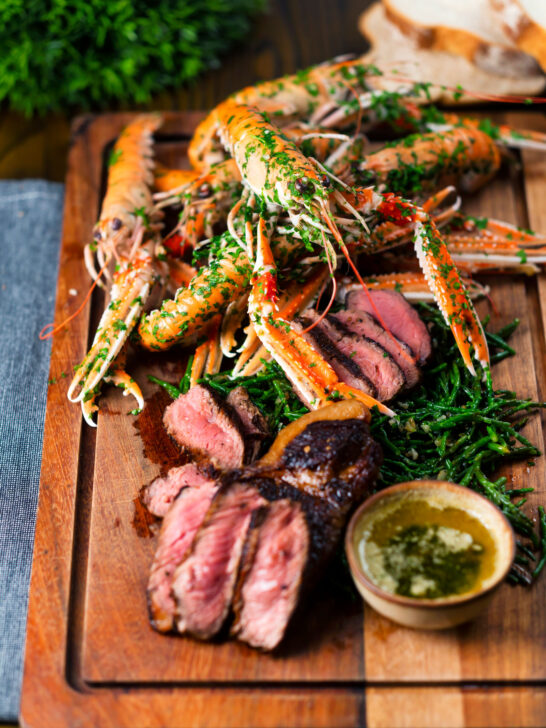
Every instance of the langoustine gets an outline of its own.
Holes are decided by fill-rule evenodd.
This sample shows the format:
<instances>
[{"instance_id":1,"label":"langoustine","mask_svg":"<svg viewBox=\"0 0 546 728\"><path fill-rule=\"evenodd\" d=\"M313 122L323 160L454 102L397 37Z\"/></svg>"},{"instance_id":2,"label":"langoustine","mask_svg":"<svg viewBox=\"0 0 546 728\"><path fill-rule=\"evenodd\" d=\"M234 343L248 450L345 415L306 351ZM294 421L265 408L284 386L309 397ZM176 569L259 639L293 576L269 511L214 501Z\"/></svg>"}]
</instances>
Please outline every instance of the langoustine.
<instances>
[{"instance_id":1,"label":"langoustine","mask_svg":"<svg viewBox=\"0 0 546 728\"><path fill-rule=\"evenodd\" d=\"M283 367L294 383L300 378L300 392L309 406L319 406L343 389L328 375L317 385L312 351L278 354L287 343L281 332L290 332L288 342L298 339L276 304L275 290L278 267L303 258L310 246L335 283L334 271L340 253L347 258L361 286L367 285L350 259L353 251L379 252L412 236L426 280L451 326L466 363L472 372L471 351L484 366L489 361L484 335L463 282L427 208L372 188L352 187L359 173L371 171L372 164L362 161L363 139L336 133L355 120L359 128L385 118L396 125L425 130L434 126L413 104L420 85L384 90L376 72L368 73L358 61L343 61L317 67L301 75L244 90L216 108L198 129L188 151L195 169L177 173L160 169L155 181L166 197L179 193L183 203L189 248L198 244L221 222L229 229L213 244L213 257L172 299L141 319L138 329L139 342L150 349L164 349L175 343L189 344L206 335L211 326L215 334L202 344L219 366L214 350L221 343L217 319L232 303L249 295L250 337L260 338L265 349L282 360ZM80 383L80 397L93 405L100 378L119 376L118 382L133 383L113 361L127 337L114 336L114 344L100 334L83 365L87 378L77 375L69 393ZM474 152L479 135L484 168L477 181L481 183L498 167L499 153L476 125L442 117L443 131L424 137L424 160L434 139L453 138L455 150L466 143ZM144 275L150 284L158 275L159 262L150 245L157 245L156 217L164 201L154 207L146 196L146 229L122 265L131 268L130 254L151 255ZM125 319L106 313L104 329L132 327L142 308L130 310ZM220 205L210 204L218 179L223 196ZM454 170L458 182L467 172L464 162ZM117 233L110 222L106 237L107 242ZM180 251L166 239L167 246L174 254ZM530 140L539 146L545 141L535 136ZM276 115L274 125L263 112ZM204 203L189 210L198 198ZM523 242L532 248L534 239ZM128 230L132 227L117 217ZM118 178L127 183L120 171Z\"/></svg>"}]
</instances>

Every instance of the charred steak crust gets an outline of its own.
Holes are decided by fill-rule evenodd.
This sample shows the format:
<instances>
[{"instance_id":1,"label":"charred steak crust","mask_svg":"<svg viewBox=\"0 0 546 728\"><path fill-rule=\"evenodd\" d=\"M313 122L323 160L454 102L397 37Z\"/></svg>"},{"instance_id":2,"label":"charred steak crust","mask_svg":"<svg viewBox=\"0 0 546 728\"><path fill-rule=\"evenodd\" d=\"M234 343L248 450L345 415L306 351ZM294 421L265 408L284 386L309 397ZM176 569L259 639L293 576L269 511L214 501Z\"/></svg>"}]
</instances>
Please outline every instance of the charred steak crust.
<instances>
[{"instance_id":1,"label":"charred steak crust","mask_svg":"<svg viewBox=\"0 0 546 728\"><path fill-rule=\"evenodd\" d=\"M340 421L320 421L312 423L287 445L277 467L278 477L313 495L327 499L341 506L363 500L378 473L382 458L381 448L371 437L367 423L359 419L349 419Z\"/></svg>"},{"instance_id":2,"label":"charred steak crust","mask_svg":"<svg viewBox=\"0 0 546 728\"><path fill-rule=\"evenodd\" d=\"M230 392L226 401L232 408L241 421L243 427L245 440L245 462L252 462L257 456L263 441L270 435L269 427L264 416L258 408L252 401L247 391L244 387L240 386Z\"/></svg>"},{"instance_id":3,"label":"charred steak crust","mask_svg":"<svg viewBox=\"0 0 546 728\"><path fill-rule=\"evenodd\" d=\"M226 401L236 412L242 422L246 434L263 439L270 434L268 425L266 419L258 408L252 401L246 389L242 386L238 386L229 393Z\"/></svg>"},{"instance_id":4,"label":"charred steak crust","mask_svg":"<svg viewBox=\"0 0 546 728\"><path fill-rule=\"evenodd\" d=\"M359 418L339 421L319 421L311 423L305 430L297 435L285 448L280 461L282 465L292 470L297 469L310 469L321 470L328 469L327 478L334 472L338 472L347 462L352 462L355 454L359 452L368 438L367 425Z\"/></svg>"}]
</instances>

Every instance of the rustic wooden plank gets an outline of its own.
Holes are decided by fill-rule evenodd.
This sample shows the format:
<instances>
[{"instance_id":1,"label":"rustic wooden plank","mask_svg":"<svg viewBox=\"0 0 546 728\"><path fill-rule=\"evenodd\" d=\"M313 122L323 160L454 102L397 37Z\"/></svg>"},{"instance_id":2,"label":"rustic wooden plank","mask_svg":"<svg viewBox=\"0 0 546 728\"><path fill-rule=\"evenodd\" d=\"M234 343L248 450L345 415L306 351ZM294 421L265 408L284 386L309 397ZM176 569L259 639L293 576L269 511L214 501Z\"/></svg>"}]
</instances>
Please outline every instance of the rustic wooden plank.
<instances>
[{"instance_id":1,"label":"rustic wooden plank","mask_svg":"<svg viewBox=\"0 0 546 728\"><path fill-rule=\"evenodd\" d=\"M464 708L462 695L459 688L430 688L413 686L402 688L396 685L387 687L367 687L365 694L366 716L366 728L439 728L464 728Z\"/></svg>"},{"instance_id":2,"label":"rustic wooden plank","mask_svg":"<svg viewBox=\"0 0 546 728\"><path fill-rule=\"evenodd\" d=\"M366 689L366 728L460 728L514 728L542 728L546 712L546 689L542 687L411 687L374 687Z\"/></svg>"},{"instance_id":3,"label":"rustic wooden plank","mask_svg":"<svg viewBox=\"0 0 546 728\"><path fill-rule=\"evenodd\" d=\"M120 688L75 691L65 682L36 684L34 701L25 703L21 718L22 728L133 728L144 725L148 728L180 727L189 728L276 728L283 726L303 728L353 728L364 725L362 721L364 696L362 691L335 690L327 688L316 690L303 689L261 690L236 689L224 690L207 689L189 690L149 686L138 689Z\"/></svg>"},{"instance_id":4,"label":"rustic wooden plank","mask_svg":"<svg viewBox=\"0 0 546 728\"><path fill-rule=\"evenodd\" d=\"M368 681L430 681L544 679L546 671L543 654L546 643L546 616L542 607L546 593L546 582L542 580L530 590L504 585L488 610L480 619L456 629L433 634L398 627L369 609L365 609L365 674ZM493 288L492 297L499 314L492 314L491 329L498 329L516 317L522 322L512 340L518 356L500 363L493 371L495 386L517 391L521 397L538 398L536 375L533 360L533 340L541 334L533 328L524 280L511 276L498 276L487 279ZM464 209L471 214L494 217L522 225L527 222L518 218L516 200L517 181L513 174L496 179L477 195L465 200ZM532 486L536 489L529 499L529 512L536 512L537 505L546 501L546 470L543 458L538 458L536 467L530 469L523 464L510 465L503 473L514 487ZM526 427L525 435L543 450L543 438L539 419L536 415ZM488 307L481 305L480 309L484 314Z\"/></svg>"},{"instance_id":5,"label":"rustic wooden plank","mask_svg":"<svg viewBox=\"0 0 546 728\"><path fill-rule=\"evenodd\" d=\"M522 155L522 160L524 175L524 183L528 221L529 226L536 231L546 235L546 209L544 201L546 178L546 154L537 153L530 150L523 150ZM534 115L530 117L524 114L511 114L508 118L513 126L527 127L546 134L546 118L542 115ZM546 274L542 273L537 278L538 302L540 309L543 327L542 343L546 337ZM544 363L545 353L543 349L537 352L536 359Z\"/></svg>"},{"instance_id":6,"label":"rustic wooden plank","mask_svg":"<svg viewBox=\"0 0 546 728\"><path fill-rule=\"evenodd\" d=\"M221 644L202 643L191 639L160 635L150 628L146 616L146 585L157 539L144 537L133 527L135 503L140 488L159 474L159 467L145 458L133 421L127 414L132 405L113 389L102 398L97 439L90 528L88 577L85 601L82 652L82 679L91 682L113 682L154 681L160 674L164 680L189 682L229 681L349 681L363 678L361 606L359 602L347 605L327 598L321 600L311 619L297 630L282 654L282 659L258 652L236 642ZM162 142L159 136L159 159L173 165L187 166L184 143ZM138 378L146 397L156 389L145 380L155 359L152 354ZM166 131L178 133L183 131L173 118ZM181 355L175 351L168 366L175 366ZM160 368L154 373L164 378L165 372ZM110 646L115 639L119 649L111 650Z\"/></svg>"}]
</instances>

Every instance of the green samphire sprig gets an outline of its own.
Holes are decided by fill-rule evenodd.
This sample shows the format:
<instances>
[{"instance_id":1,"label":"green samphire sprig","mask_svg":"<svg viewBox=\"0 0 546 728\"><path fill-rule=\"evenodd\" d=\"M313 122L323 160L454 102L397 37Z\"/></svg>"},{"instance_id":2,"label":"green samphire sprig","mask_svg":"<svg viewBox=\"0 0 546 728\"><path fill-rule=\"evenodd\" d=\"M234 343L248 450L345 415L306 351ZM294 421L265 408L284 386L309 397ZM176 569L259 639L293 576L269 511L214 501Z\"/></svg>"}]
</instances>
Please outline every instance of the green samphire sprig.
<instances>
[{"instance_id":1,"label":"green samphire sprig","mask_svg":"<svg viewBox=\"0 0 546 728\"><path fill-rule=\"evenodd\" d=\"M530 467L541 453L521 432L530 414L546 404L518 398L515 392L493 389L490 371L486 371L484 377L472 377L464 365L449 328L436 307L418 303L419 314L429 327L432 338L432 352L420 385L397 398L392 404L397 416L390 418L373 410L371 427L372 434L383 447L384 459L377 486L381 488L400 482L418 479L441 479L456 482L482 493L503 511L519 536L517 557L509 578L514 582L530 584L546 564L546 519L543 508L538 509L541 531L538 536L532 521L522 508L527 494L532 488L510 489L505 476L494 479L494 473L503 465L518 460L526 460ZM272 433L277 433L280 429L306 412L279 366L273 362L265 364L262 371L250 377L231 377L229 371L205 376L202 380L225 396L237 386L244 386L252 399L268 419ZM494 364L516 353L507 342L520 322L515 320L496 333L485 332ZM186 372L178 386L150 377L152 381L163 386L173 398L188 390L192 362L190 358Z\"/></svg>"},{"instance_id":2,"label":"green samphire sprig","mask_svg":"<svg viewBox=\"0 0 546 728\"><path fill-rule=\"evenodd\" d=\"M526 460L531 467L541 452L520 432L532 413L546 404L518 399L515 392L493 389L490 370L486 370L484 377L472 377L465 367L441 314L434 306L418 304L419 313L429 326L433 342L432 356L425 371L421 385L396 400L396 417L390 419L376 412L372 421L372 434L382 445L385 457L378 484L380 488L402 481L418 479L445 479L467 486L483 494L502 510L518 534L530 540L531 545L544 554L544 531L540 544L531 519L522 509L527 495L533 488L509 489L506 477L494 478L494 473L503 465L516 460ZM518 540L518 556L510 577L514 581L529 583L539 572L544 560L522 542ZM507 341L520 322L515 320L495 334L486 331L493 364L516 353ZM530 561L538 559L535 569Z\"/></svg>"}]
</instances>

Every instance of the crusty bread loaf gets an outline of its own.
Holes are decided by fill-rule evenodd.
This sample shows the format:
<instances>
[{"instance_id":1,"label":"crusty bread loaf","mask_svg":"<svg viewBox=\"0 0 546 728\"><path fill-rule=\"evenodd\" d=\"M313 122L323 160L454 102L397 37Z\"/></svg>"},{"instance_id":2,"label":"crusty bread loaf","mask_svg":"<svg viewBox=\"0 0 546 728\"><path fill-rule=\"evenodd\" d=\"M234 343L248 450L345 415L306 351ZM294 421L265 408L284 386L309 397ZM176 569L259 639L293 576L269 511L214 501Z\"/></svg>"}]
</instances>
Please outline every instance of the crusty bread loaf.
<instances>
[{"instance_id":1,"label":"crusty bread loaf","mask_svg":"<svg viewBox=\"0 0 546 728\"><path fill-rule=\"evenodd\" d=\"M538 67L536 60L521 50L509 40L492 17L488 0L384 0L384 5L389 19L399 27L402 32L415 40L420 47L425 49L447 51L464 57L483 70L502 76L525 77L537 73Z\"/></svg>"},{"instance_id":2,"label":"crusty bread loaf","mask_svg":"<svg viewBox=\"0 0 546 728\"><path fill-rule=\"evenodd\" d=\"M536 59L546 72L546 0L489 0L492 12L497 21L507 37L521 49Z\"/></svg>"},{"instance_id":3,"label":"crusty bread loaf","mask_svg":"<svg viewBox=\"0 0 546 728\"><path fill-rule=\"evenodd\" d=\"M545 77L540 73L524 78L514 79L488 73L477 67L465 58L448 52L422 49L387 18L384 6L379 2L373 5L359 17L359 30L371 43L371 49L365 57L365 61L376 65L395 79L399 76L418 81L427 81L436 85L431 88L432 100L451 104L455 101L466 103L477 101L476 97L463 95L454 99L453 93L441 87L463 88L477 94L519 95L523 97L541 94L545 84Z\"/></svg>"}]
</instances>

